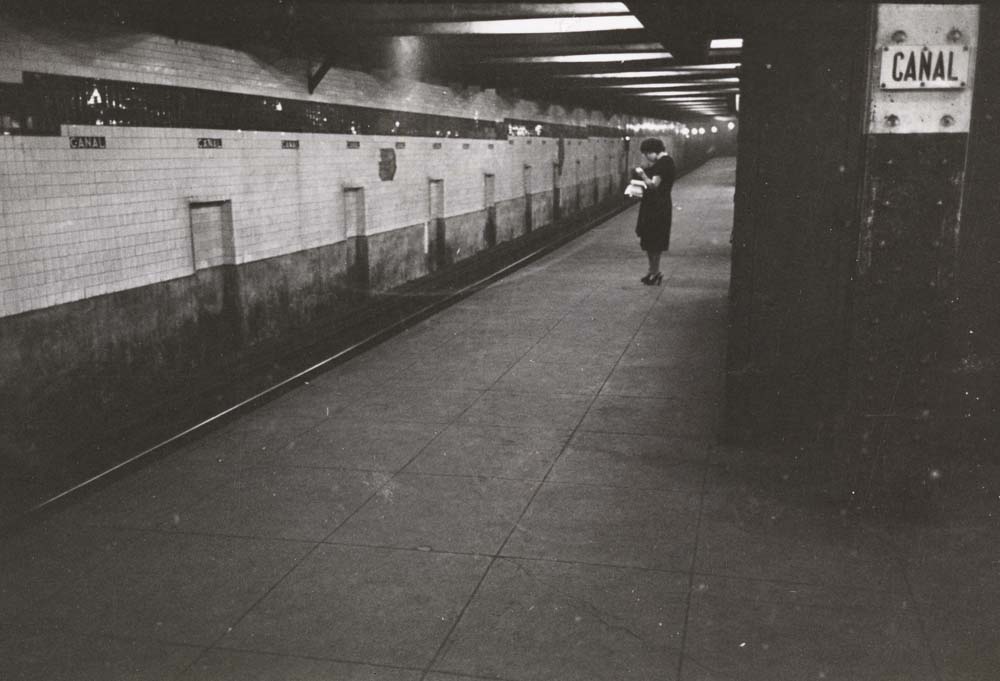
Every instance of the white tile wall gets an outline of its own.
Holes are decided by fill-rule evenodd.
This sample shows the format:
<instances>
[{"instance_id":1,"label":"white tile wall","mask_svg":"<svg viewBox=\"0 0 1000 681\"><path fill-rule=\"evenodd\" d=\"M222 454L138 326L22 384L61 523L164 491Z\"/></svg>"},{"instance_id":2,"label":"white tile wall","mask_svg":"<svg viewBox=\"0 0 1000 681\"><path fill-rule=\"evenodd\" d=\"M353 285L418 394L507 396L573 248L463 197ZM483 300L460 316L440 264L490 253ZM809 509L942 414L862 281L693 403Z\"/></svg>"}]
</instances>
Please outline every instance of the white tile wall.
<instances>
[{"instance_id":1,"label":"white tile wall","mask_svg":"<svg viewBox=\"0 0 1000 681\"><path fill-rule=\"evenodd\" d=\"M192 274L189 201L231 200L236 263L243 263L333 243L345 237L344 187L363 186L369 235L423 222L428 214L428 178L444 178L446 217L483 209L483 173L494 173L497 202L523 195L525 163L534 166L532 192L551 190L551 167L559 153L555 140L472 140L96 126L64 126L61 137L0 136L0 317ZM302 63L290 60L268 65L239 52L149 35L122 34L84 27L71 30L18 26L0 21L0 81L19 81L23 70L308 99ZM508 117L577 124L618 125L626 120L576 109L566 110L523 101L509 104L491 92L459 92L417 81L384 83L369 74L331 69L313 100L497 120ZM619 140L567 141L563 184L568 184L576 159L581 159L581 180L610 171L622 146ZM396 150L398 171L393 182L382 182L378 176L379 147L393 148L402 138L407 148ZM106 136L107 149L70 149L68 135ZM198 137L222 138L222 149L197 149ZM281 149L281 139L299 139L299 150ZM360 141L360 149L347 149L346 140Z\"/></svg>"}]
</instances>

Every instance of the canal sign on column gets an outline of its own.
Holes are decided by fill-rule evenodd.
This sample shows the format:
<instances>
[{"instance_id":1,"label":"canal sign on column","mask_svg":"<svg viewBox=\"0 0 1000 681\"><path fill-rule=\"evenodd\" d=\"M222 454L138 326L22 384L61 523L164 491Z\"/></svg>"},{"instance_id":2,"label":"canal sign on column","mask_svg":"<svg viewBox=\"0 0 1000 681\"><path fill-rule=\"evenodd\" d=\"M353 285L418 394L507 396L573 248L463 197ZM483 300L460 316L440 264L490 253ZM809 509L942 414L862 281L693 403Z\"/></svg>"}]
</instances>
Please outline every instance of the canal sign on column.
<instances>
[{"instance_id":1,"label":"canal sign on column","mask_svg":"<svg viewBox=\"0 0 1000 681\"><path fill-rule=\"evenodd\" d=\"M888 3L877 6L877 23L870 65L870 107L869 132L873 134L968 134L974 85L979 28L979 6L974 4L916 4Z\"/></svg>"},{"instance_id":2,"label":"canal sign on column","mask_svg":"<svg viewBox=\"0 0 1000 681\"><path fill-rule=\"evenodd\" d=\"M969 46L952 44L930 46L902 45L884 46L881 62L880 88L892 90L909 89L955 89L967 87L969 64Z\"/></svg>"}]
</instances>

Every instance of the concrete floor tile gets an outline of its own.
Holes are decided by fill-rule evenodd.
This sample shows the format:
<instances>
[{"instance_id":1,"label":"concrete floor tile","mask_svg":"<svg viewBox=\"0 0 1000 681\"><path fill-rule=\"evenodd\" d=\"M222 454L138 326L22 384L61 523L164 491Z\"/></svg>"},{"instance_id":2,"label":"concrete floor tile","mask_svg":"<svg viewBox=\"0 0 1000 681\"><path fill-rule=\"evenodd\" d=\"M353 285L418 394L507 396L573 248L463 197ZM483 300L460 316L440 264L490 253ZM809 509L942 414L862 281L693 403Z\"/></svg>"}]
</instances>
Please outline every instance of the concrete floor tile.
<instances>
[{"instance_id":1,"label":"concrete floor tile","mask_svg":"<svg viewBox=\"0 0 1000 681\"><path fill-rule=\"evenodd\" d=\"M332 389L319 386L303 385L280 396L254 409L254 420L264 417L274 417L279 418L295 417L312 418L318 420L329 418L362 399L370 392L370 388L354 387L347 387L343 389Z\"/></svg>"},{"instance_id":2,"label":"concrete floor tile","mask_svg":"<svg viewBox=\"0 0 1000 681\"><path fill-rule=\"evenodd\" d=\"M836 509L812 508L761 494L746 486L712 492L705 497L696 564L697 570L715 574L761 579L782 580L806 584L848 587L893 593L907 591L902 566L891 541L891 535L884 530L859 523L838 513Z\"/></svg>"},{"instance_id":3,"label":"concrete floor tile","mask_svg":"<svg viewBox=\"0 0 1000 681\"><path fill-rule=\"evenodd\" d=\"M504 358L449 357L417 363L387 382L382 391L390 395L394 389L431 388L437 390L484 390L492 386L517 361L515 356Z\"/></svg>"},{"instance_id":4,"label":"concrete floor tile","mask_svg":"<svg viewBox=\"0 0 1000 681\"><path fill-rule=\"evenodd\" d=\"M570 430L554 431L509 427L462 425L448 426L407 468L407 472L461 475L477 475L532 480L541 480L569 438Z\"/></svg>"},{"instance_id":5,"label":"concrete floor tile","mask_svg":"<svg viewBox=\"0 0 1000 681\"><path fill-rule=\"evenodd\" d=\"M143 539L130 544L93 574L74 580L55 597L32 614L32 622L79 634L97 634L133 637L180 644L209 645L217 638L280 579L309 548L305 543L160 533L151 533Z\"/></svg>"},{"instance_id":6,"label":"concrete floor tile","mask_svg":"<svg viewBox=\"0 0 1000 681\"><path fill-rule=\"evenodd\" d=\"M184 451L170 457L172 463L177 467L201 466L207 464L217 464L228 467L238 467L257 464L260 456L267 456L283 448L297 436L313 428L323 421L325 417L306 417L276 413L266 414L258 418L254 412L250 412L236 421L211 432L187 446Z\"/></svg>"},{"instance_id":7,"label":"concrete floor tile","mask_svg":"<svg viewBox=\"0 0 1000 681\"><path fill-rule=\"evenodd\" d=\"M534 305L513 311L499 306L503 303L494 307L490 314L481 316L470 323L455 340L448 343L447 348L457 343L461 343L462 339L488 341L508 338L518 345L531 344L547 334L558 321L561 310L550 306L540 309Z\"/></svg>"},{"instance_id":8,"label":"concrete floor tile","mask_svg":"<svg viewBox=\"0 0 1000 681\"><path fill-rule=\"evenodd\" d=\"M474 334L464 334L441 346L438 354L422 359L425 364L438 366L443 369L453 365L477 361L494 364L512 364L538 342L538 337L525 337L497 332L493 334L478 333Z\"/></svg>"},{"instance_id":9,"label":"concrete floor tile","mask_svg":"<svg viewBox=\"0 0 1000 681\"><path fill-rule=\"evenodd\" d=\"M572 429L577 425L589 406L592 398L588 396L576 395L550 395L508 392L490 390L460 418L459 422L463 424L510 426L551 429Z\"/></svg>"},{"instance_id":10,"label":"concrete floor tile","mask_svg":"<svg viewBox=\"0 0 1000 681\"><path fill-rule=\"evenodd\" d=\"M608 368L599 364L576 363L570 364L562 364L539 362L525 358L513 366L496 384L495 389L519 392L595 395L600 389L609 372Z\"/></svg>"},{"instance_id":11,"label":"concrete floor tile","mask_svg":"<svg viewBox=\"0 0 1000 681\"><path fill-rule=\"evenodd\" d=\"M276 467L246 469L202 501L176 516L170 529L178 531L253 537L310 540L318 541L327 536L388 479L386 474L350 470Z\"/></svg>"},{"instance_id":12,"label":"concrete floor tile","mask_svg":"<svg viewBox=\"0 0 1000 681\"><path fill-rule=\"evenodd\" d=\"M0 631L9 633L15 618L22 613L38 608L42 602L76 581L84 579L106 562L111 560L127 546L143 535L137 531L96 527L80 527L74 522L63 522L58 515L50 521L30 526L3 538L3 550L0 554Z\"/></svg>"},{"instance_id":13,"label":"concrete floor tile","mask_svg":"<svg viewBox=\"0 0 1000 681\"><path fill-rule=\"evenodd\" d=\"M598 432L661 435L680 437L700 437L711 441L716 435L721 414L720 408L711 402L686 400L679 398L655 398L609 395L599 395L580 426L581 430Z\"/></svg>"},{"instance_id":14,"label":"concrete floor tile","mask_svg":"<svg viewBox=\"0 0 1000 681\"><path fill-rule=\"evenodd\" d=\"M577 483L651 489L666 489L700 493L705 472L705 461L709 448L703 441L644 435L598 433L579 431L574 436L550 474L549 480L554 482Z\"/></svg>"},{"instance_id":15,"label":"concrete floor tile","mask_svg":"<svg viewBox=\"0 0 1000 681\"><path fill-rule=\"evenodd\" d=\"M70 634L62 630L42 630L30 634L21 631L16 638L0 640L0 677L6 681L62 681L140 679L144 681L167 681L172 679L201 653L202 648L106 637L88 637Z\"/></svg>"},{"instance_id":16,"label":"concrete floor tile","mask_svg":"<svg viewBox=\"0 0 1000 681\"><path fill-rule=\"evenodd\" d=\"M922 526L908 528L902 535L907 576L919 609L923 616L930 646L944 680L953 681L994 677L1000 668L1000 648L997 644L1000 621L997 605L1000 601L1000 558L997 547L1000 542L1000 526L993 517L987 516L978 520L966 519L932 522Z\"/></svg>"},{"instance_id":17,"label":"concrete floor tile","mask_svg":"<svg viewBox=\"0 0 1000 681\"><path fill-rule=\"evenodd\" d=\"M170 456L147 467L126 473L121 479L89 492L76 503L58 515L65 524L145 528L153 528L169 525L177 514L181 514L231 479L234 470L224 466L175 467Z\"/></svg>"},{"instance_id":18,"label":"concrete floor tile","mask_svg":"<svg viewBox=\"0 0 1000 681\"><path fill-rule=\"evenodd\" d=\"M220 645L228 648L418 668L429 663L488 566L489 559L482 557L329 545L319 547L275 588L223 639Z\"/></svg>"},{"instance_id":19,"label":"concrete floor tile","mask_svg":"<svg viewBox=\"0 0 1000 681\"><path fill-rule=\"evenodd\" d=\"M283 449L259 460L275 465L342 468L386 472L394 472L402 468L409 461L441 431L443 424L392 422L341 417L328 420L295 438Z\"/></svg>"},{"instance_id":20,"label":"concrete floor tile","mask_svg":"<svg viewBox=\"0 0 1000 681\"><path fill-rule=\"evenodd\" d=\"M391 668L304 658L291 656L215 649L210 651L188 670L178 677L178 681L391 681L420 681L421 672Z\"/></svg>"},{"instance_id":21,"label":"concrete floor tile","mask_svg":"<svg viewBox=\"0 0 1000 681\"><path fill-rule=\"evenodd\" d=\"M577 364L584 363L592 365L600 365L606 367L610 370L618 360L623 349L617 345L591 345L582 348L576 345L562 343L548 339L544 339L526 353L522 359L546 363L569 364Z\"/></svg>"},{"instance_id":22,"label":"concrete floor tile","mask_svg":"<svg viewBox=\"0 0 1000 681\"><path fill-rule=\"evenodd\" d=\"M724 386L720 364L709 371L689 367L682 369L649 365L627 364L623 362L616 366L602 389L602 395L611 395L645 397L662 397L705 400L715 399L721 409ZM711 380L711 375L718 375L717 380Z\"/></svg>"},{"instance_id":23,"label":"concrete floor tile","mask_svg":"<svg viewBox=\"0 0 1000 681\"><path fill-rule=\"evenodd\" d=\"M541 558L673 570L690 570L694 550L699 501L695 495L654 490L568 485L545 483L537 494L502 553L508 556Z\"/></svg>"},{"instance_id":24,"label":"concrete floor tile","mask_svg":"<svg viewBox=\"0 0 1000 681\"><path fill-rule=\"evenodd\" d=\"M411 365L415 360L412 354L408 353L395 356L388 356L384 353L375 353L371 354L360 354L310 379L310 383L320 387L345 389L361 386L378 386L386 380Z\"/></svg>"},{"instance_id":25,"label":"concrete floor tile","mask_svg":"<svg viewBox=\"0 0 1000 681\"><path fill-rule=\"evenodd\" d=\"M330 537L329 541L406 548L421 548L443 551L492 554L498 550L519 517L538 483L497 479L399 474L347 522Z\"/></svg>"},{"instance_id":26,"label":"concrete floor tile","mask_svg":"<svg viewBox=\"0 0 1000 681\"><path fill-rule=\"evenodd\" d=\"M902 601L880 603L880 607L863 607L868 596L859 594L836 605L816 606L816 602L837 603L838 596L812 593L810 587L738 583L719 588L719 580L696 577L688 623L682 679L699 681L739 679L750 681L797 681L801 679L876 679L890 681L932 681L936 677L913 605Z\"/></svg>"},{"instance_id":27,"label":"concrete floor tile","mask_svg":"<svg viewBox=\"0 0 1000 681\"><path fill-rule=\"evenodd\" d=\"M434 669L487 677L496 676L527 681L582 681L676 679L687 588L687 576L617 568L536 561L500 559L495 563L453 633Z\"/></svg>"},{"instance_id":28,"label":"concrete floor tile","mask_svg":"<svg viewBox=\"0 0 1000 681\"><path fill-rule=\"evenodd\" d=\"M379 391L343 413L345 417L350 418L379 421L396 421L430 423L448 423L463 412L481 397L482 393L476 390L444 390L437 388L423 388L398 386Z\"/></svg>"}]
</instances>

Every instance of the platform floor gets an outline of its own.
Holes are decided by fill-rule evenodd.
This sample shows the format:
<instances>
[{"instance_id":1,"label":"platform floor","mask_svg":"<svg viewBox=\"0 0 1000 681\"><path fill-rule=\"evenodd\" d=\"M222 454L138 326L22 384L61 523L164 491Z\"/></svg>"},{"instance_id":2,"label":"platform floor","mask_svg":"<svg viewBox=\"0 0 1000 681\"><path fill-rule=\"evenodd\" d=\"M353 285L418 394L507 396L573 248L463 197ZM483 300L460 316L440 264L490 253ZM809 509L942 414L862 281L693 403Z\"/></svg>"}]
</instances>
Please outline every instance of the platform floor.
<instances>
[{"instance_id":1,"label":"platform floor","mask_svg":"<svg viewBox=\"0 0 1000 681\"><path fill-rule=\"evenodd\" d=\"M784 496L772 453L727 449L717 444L722 390L734 161L718 158L677 182L674 239L660 288L640 285L645 263L633 233L635 209L610 220L564 248L183 449L86 496L42 523L3 540L0 558L0 680L198 680L584 681L848 679L866 681L999 678L1000 670L996 523L883 524L854 520L789 483Z\"/></svg>"}]
</instances>

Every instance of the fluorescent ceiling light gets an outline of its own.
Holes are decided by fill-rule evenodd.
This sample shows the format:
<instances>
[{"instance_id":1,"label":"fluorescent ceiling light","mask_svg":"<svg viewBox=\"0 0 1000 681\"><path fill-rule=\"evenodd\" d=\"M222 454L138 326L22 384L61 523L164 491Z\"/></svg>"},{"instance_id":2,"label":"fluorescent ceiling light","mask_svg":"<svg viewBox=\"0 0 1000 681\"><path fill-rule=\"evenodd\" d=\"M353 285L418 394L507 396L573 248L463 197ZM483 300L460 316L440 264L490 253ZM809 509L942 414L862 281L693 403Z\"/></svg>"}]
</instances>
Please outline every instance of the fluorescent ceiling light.
<instances>
[{"instance_id":1,"label":"fluorescent ceiling light","mask_svg":"<svg viewBox=\"0 0 1000 681\"><path fill-rule=\"evenodd\" d=\"M612 84L602 84L595 87L604 88L629 89L646 89L650 90L666 88L684 88L688 87L721 84L719 85L738 84L740 80L737 76L732 78L706 79L656 83L634 83Z\"/></svg>"},{"instance_id":2,"label":"fluorescent ceiling light","mask_svg":"<svg viewBox=\"0 0 1000 681\"><path fill-rule=\"evenodd\" d=\"M648 92L630 93L632 96L649 97L671 96L692 95L725 95L739 92L739 88L724 88L726 89L706 90L702 89L682 90L664 90Z\"/></svg>"},{"instance_id":3,"label":"fluorescent ceiling light","mask_svg":"<svg viewBox=\"0 0 1000 681\"><path fill-rule=\"evenodd\" d=\"M670 98L660 98L653 101L667 103L671 102L680 103L696 103L702 105L714 104L717 100L710 98L690 96L692 97ZM725 105L724 101L719 103L720 106Z\"/></svg>"},{"instance_id":4,"label":"fluorescent ceiling light","mask_svg":"<svg viewBox=\"0 0 1000 681\"><path fill-rule=\"evenodd\" d=\"M591 78L600 79L665 77L689 75L695 73L712 70L725 71L733 70L739 67L740 63L701 65L678 67L666 70L629 71L586 74L556 74L561 78Z\"/></svg>"},{"instance_id":5,"label":"fluorescent ceiling light","mask_svg":"<svg viewBox=\"0 0 1000 681\"><path fill-rule=\"evenodd\" d=\"M710 49L741 49L743 44L743 38L732 38L730 39L713 39L710 44Z\"/></svg>"},{"instance_id":6,"label":"fluorescent ceiling light","mask_svg":"<svg viewBox=\"0 0 1000 681\"><path fill-rule=\"evenodd\" d=\"M632 15L622 14L620 15L561 17L554 17L519 19L479 20L460 22L440 22L413 24L414 32L420 34L527 34L570 33L642 29L643 25Z\"/></svg>"},{"instance_id":7,"label":"fluorescent ceiling light","mask_svg":"<svg viewBox=\"0 0 1000 681\"><path fill-rule=\"evenodd\" d=\"M661 59L670 59L674 56L670 52L662 51L648 51L644 52L602 53L546 56L520 57L503 57L491 59L488 61L502 63L607 63Z\"/></svg>"}]
</instances>

